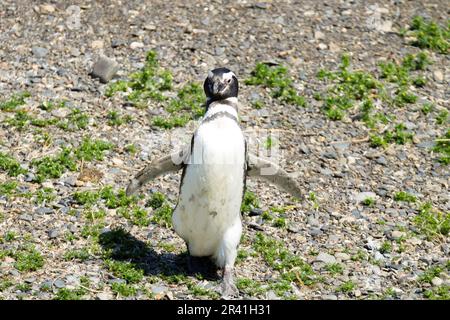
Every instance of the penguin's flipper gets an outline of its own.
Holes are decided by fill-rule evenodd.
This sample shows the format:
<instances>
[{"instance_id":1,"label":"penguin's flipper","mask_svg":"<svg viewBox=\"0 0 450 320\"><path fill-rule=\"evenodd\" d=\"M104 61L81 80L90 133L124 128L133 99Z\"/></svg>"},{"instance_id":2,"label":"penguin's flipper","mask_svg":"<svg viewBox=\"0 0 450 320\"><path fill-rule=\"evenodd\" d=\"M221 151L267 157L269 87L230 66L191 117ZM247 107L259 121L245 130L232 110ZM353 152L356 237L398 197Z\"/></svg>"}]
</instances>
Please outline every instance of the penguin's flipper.
<instances>
[{"instance_id":1,"label":"penguin's flipper","mask_svg":"<svg viewBox=\"0 0 450 320\"><path fill-rule=\"evenodd\" d=\"M302 198L302 192L297 182L294 177L280 167L274 163L265 159L256 156L252 154L248 154L247 163L247 175L250 177L257 177L263 179L280 187L293 196L297 198Z\"/></svg>"},{"instance_id":2,"label":"penguin's flipper","mask_svg":"<svg viewBox=\"0 0 450 320\"><path fill-rule=\"evenodd\" d=\"M164 157L154 160L137 174L130 182L126 190L126 195L129 196L133 194L140 188L149 181L163 174L177 171L182 169L189 155L190 147L191 146L187 146L178 151Z\"/></svg>"}]
</instances>

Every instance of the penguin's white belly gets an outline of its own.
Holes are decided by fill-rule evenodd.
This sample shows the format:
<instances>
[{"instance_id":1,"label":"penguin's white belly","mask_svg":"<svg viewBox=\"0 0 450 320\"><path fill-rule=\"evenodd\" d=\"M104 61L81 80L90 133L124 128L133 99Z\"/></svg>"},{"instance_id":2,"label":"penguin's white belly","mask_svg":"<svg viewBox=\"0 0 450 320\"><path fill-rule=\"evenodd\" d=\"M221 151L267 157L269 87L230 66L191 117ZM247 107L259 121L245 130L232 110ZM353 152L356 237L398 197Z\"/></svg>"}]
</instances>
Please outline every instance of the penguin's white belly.
<instances>
[{"instance_id":1,"label":"penguin's white belly","mask_svg":"<svg viewBox=\"0 0 450 320\"><path fill-rule=\"evenodd\" d=\"M175 231L187 242L190 254L194 256L215 256L217 262L222 265L221 256L226 253L228 247L235 249L239 242L242 230L240 213L244 184L245 146L244 138L241 130L237 123L228 118L220 118L200 126L194 138L194 145L189 163L186 169L180 192L179 201L173 215L173 223Z\"/></svg>"}]
</instances>

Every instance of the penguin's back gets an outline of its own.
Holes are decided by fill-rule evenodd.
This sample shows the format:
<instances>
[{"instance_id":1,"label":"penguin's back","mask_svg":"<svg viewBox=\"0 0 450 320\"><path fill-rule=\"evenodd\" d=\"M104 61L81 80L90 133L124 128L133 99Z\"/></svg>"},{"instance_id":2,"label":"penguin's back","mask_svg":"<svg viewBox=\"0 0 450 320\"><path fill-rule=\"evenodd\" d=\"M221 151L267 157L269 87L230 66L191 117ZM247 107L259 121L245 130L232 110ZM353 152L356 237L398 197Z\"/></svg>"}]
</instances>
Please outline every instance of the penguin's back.
<instances>
[{"instance_id":1,"label":"penguin's back","mask_svg":"<svg viewBox=\"0 0 450 320\"><path fill-rule=\"evenodd\" d=\"M241 230L240 210L244 188L245 160L245 140L241 129L235 120L227 116L222 116L210 121L203 121L194 136L192 150L189 163L186 167L180 188L179 201L173 215L173 223L175 231L187 242L190 254L194 256L205 256L216 255L226 232L233 242L239 242Z\"/></svg>"}]
</instances>

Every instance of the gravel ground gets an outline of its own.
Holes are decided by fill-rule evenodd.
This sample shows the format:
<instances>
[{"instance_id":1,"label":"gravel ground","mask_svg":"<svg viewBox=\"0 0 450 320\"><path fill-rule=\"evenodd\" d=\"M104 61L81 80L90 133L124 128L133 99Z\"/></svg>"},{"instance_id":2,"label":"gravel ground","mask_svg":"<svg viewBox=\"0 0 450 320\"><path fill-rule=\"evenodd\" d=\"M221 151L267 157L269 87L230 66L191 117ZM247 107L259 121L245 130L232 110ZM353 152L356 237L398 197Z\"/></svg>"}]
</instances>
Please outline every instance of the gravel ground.
<instances>
[{"instance_id":1,"label":"gravel ground","mask_svg":"<svg viewBox=\"0 0 450 320\"><path fill-rule=\"evenodd\" d=\"M142 68L147 51L156 50L160 66L172 73L176 87L192 81L201 83L211 67L228 66L242 80L247 79L257 62L268 61L286 65L299 93L306 98L307 106L303 108L283 103L271 97L265 88L245 85L241 80L240 109L243 129L248 132L272 130L278 134L281 165L296 176L305 193L305 199L297 202L277 188L259 181L249 180L246 186L257 195L262 210L244 215L244 236L236 271L241 299L424 299L437 296L449 297L449 236L427 237L415 222L421 203L430 202L435 210L447 215L450 209L448 166L438 162L429 147L448 130L448 121L437 125L436 116L449 107L449 55L428 51L432 64L423 72L427 82L424 87L414 89L418 102L389 111L415 135L413 141L404 145L391 144L386 148L372 148L368 140L369 130L361 121L347 116L341 121L330 121L320 110L321 102L314 99L314 93L323 91L326 85L315 77L320 68L337 69L342 53L351 53L353 69L375 72L379 60L403 58L407 53L418 53L421 49L409 45L398 33L417 13L444 25L450 15L447 1L235 1L106 1L102 4L92 1L71 1L75 11L67 11L68 3L2 0L0 6L0 103L25 90L31 94L20 108L37 117L65 120L75 107L88 115L87 127L64 130L53 124L42 128L29 125L20 129L6 122L14 113L1 111L0 151L13 156L28 173L12 177L0 169L0 184L17 181L16 195L0 194L0 299L202 299L217 298L218 278L187 275L184 243L170 228L154 223L144 226L135 224L113 208L105 209L106 216L90 220L86 212L106 207L100 201L91 210L73 200L74 193L109 186L116 190L125 188L131 176L152 159L168 152L170 137L185 138L195 129L195 123L172 130L162 130L151 125L151 118L165 111L151 101L146 108L132 107L120 93L108 98L104 94L108 85L89 75L100 54L113 59L120 65L114 81ZM57 154L64 146L78 147L84 137L107 140L115 145L114 149L106 152L104 159L78 163L78 169L37 184L32 160ZM309 284L299 278L288 281L286 288L270 285L289 270L278 270L254 247L258 233L283 243L283 247L310 266L316 280ZM111 267L119 258L104 255L108 247L93 234L86 234L86 226L100 226L100 238L120 227L126 231L125 237L131 247L146 247L131 260L142 277L135 281ZM152 192L159 191L165 195L172 206L176 203L179 175L162 176L146 186L139 204L143 207ZM265 210L277 217L280 206L285 210L286 226L277 226L258 215ZM108 114L112 109L131 117L131 122L116 126L108 125ZM66 101L66 107L47 111L39 107L44 101ZM416 202L394 201L394 194L401 191L414 195ZM54 199L39 200L38 193L45 188L54 188ZM376 13L384 24L373 27L366 21ZM426 115L420 111L424 102L432 102L435 108ZM256 98L263 100L263 108L255 110L250 103ZM87 252L85 257L69 257L74 250ZM374 200L372 205L360 204L367 196ZM136 154L126 150L131 143L137 148ZM153 209L145 207L150 217L155 213ZM30 244L37 253L33 256Z\"/></svg>"}]
</instances>

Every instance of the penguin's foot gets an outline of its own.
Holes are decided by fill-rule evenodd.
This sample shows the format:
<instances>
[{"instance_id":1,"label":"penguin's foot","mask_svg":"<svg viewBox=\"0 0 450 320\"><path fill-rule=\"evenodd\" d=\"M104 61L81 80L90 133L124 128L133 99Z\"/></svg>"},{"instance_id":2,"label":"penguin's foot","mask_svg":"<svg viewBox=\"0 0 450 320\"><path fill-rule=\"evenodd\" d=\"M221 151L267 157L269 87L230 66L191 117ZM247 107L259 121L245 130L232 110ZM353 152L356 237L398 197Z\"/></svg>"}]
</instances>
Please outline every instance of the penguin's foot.
<instances>
[{"instance_id":1,"label":"penguin's foot","mask_svg":"<svg viewBox=\"0 0 450 320\"><path fill-rule=\"evenodd\" d=\"M233 274L233 268L228 266L225 266L223 275L222 290L222 298L225 299L230 299L234 297L238 297L239 296L239 292L235 284L234 285Z\"/></svg>"}]
</instances>

